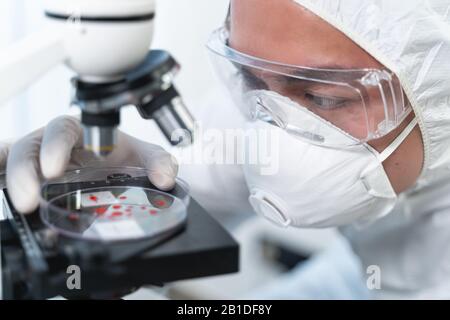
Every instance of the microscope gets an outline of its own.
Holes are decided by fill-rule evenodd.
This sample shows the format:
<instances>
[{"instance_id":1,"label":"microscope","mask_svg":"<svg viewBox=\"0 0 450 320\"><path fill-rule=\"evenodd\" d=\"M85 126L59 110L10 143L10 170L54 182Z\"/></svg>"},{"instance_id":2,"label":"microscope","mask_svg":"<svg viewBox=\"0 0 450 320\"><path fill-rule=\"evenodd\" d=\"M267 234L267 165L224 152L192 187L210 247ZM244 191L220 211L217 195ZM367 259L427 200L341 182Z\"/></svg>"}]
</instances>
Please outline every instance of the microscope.
<instances>
[{"instance_id":1,"label":"microscope","mask_svg":"<svg viewBox=\"0 0 450 320\"><path fill-rule=\"evenodd\" d=\"M84 147L99 157L105 157L114 150L121 107L134 105L144 119L154 119L172 145L183 146L191 144L194 121L173 84L179 65L167 51L149 49L154 29L155 0L47 0L45 6L48 28L3 51L0 58L0 103L20 92L54 66L64 63L77 74L72 80L73 92L72 103L80 108L84 137ZM175 281L238 272L239 246L229 233L220 225L192 198L189 204L184 219L163 238L145 238L141 240L117 242L94 242L57 235L40 219L39 211L26 216L18 214L9 198L8 191L4 188L3 211L6 219L0 221L0 299L44 299L60 295L69 298L102 298L126 294L146 285L160 285ZM154 189L146 175L133 176L121 171L105 176L103 180L49 185L52 190L79 188L131 186ZM67 265L82 265L84 282L82 290L72 291L66 287ZM176 197L177 188L170 192Z\"/></svg>"},{"instance_id":2,"label":"microscope","mask_svg":"<svg viewBox=\"0 0 450 320\"><path fill-rule=\"evenodd\" d=\"M0 103L21 91L55 65L64 63L78 75L72 79L73 93L72 103L81 109L81 121L84 132L84 148L103 158L112 152L116 143L117 128L120 123L120 111L123 106L134 105L144 119L154 119L164 135L172 145L184 146L191 144L194 121L174 85L173 81L180 67L173 57L166 51L150 49L154 29L155 7L155 0L47 0L45 4L45 14L48 24L48 28L2 52L0 62Z\"/></svg>"}]
</instances>

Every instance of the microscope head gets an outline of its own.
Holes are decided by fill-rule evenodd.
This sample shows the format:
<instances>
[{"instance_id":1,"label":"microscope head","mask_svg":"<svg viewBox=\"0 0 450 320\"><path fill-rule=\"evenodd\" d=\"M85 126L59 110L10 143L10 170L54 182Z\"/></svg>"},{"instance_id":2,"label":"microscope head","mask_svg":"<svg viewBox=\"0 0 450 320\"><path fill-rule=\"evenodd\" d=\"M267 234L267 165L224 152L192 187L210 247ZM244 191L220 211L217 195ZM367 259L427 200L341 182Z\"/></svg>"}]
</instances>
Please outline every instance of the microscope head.
<instances>
[{"instance_id":1,"label":"microscope head","mask_svg":"<svg viewBox=\"0 0 450 320\"><path fill-rule=\"evenodd\" d=\"M80 108L82 112L81 120L84 130L84 148L102 158L113 152L116 142L116 130L120 122L120 109L124 106L135 105L144 119L154 119L164 134L173 145L185 145L191 143L194 121L171 82L180 67L167 52L155 50L149 52L153 36L155 9L155 0L46 0L46 17L52 27L61 29L64 33L63 42L67 57L65 62L78 76L72 80L75 90L72 103Z\"/></svg>"},{"instance_id":2,"label":"microscope head","mask_svg":"<svg viewBox=\"0 0 450 320\"><path fill-rule=\"evenodd\" d=\"M45 12L49 25L55 29L64 32L64 45L67 57L66 64L83 80L97 83L118 81L128 72L144 61L148 53L153 37L155 9L155 0L45 0Z\"/></svg>"}]
</instances>

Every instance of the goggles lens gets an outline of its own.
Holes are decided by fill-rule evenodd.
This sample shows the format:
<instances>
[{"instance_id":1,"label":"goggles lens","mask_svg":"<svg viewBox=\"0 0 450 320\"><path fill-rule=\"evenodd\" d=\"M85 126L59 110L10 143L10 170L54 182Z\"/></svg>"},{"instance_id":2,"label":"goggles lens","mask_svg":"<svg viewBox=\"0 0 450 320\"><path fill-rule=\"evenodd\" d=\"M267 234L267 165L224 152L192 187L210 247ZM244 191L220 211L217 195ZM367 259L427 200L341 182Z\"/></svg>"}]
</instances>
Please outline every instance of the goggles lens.
<instances>
[{"instance_id":1,"label":"goggles lens","mask_svg":"<svg viewBox=\"0 0 450 320\"><path fill-rule=\"evenodd\" d=\"M223 28L214 32L208 43L208 47L212 54L212 61L219 75L232 94L237 105L249 121L265 121L277 126L300 138L312 143L327 146L353 145L367 142L384 136L397 127L411 111L410 106L405 106L402 88L398 78L387 70L366 69L360 70L329 70L308 68L288 65L267 61L238 52L228 46L228 32ZM338 130L352 139L341 139L336 134Z\"/></svg>"}]
</instances>

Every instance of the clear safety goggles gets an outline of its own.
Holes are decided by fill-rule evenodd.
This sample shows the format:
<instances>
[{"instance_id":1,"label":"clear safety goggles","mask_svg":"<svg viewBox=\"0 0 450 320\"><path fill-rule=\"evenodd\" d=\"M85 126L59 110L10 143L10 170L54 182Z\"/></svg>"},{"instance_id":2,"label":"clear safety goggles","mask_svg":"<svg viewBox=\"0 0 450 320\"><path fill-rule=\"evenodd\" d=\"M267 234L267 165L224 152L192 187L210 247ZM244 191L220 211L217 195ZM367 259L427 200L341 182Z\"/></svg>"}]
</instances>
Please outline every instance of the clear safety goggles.
<instances>
[{"instance_id":1,"label":"clear safety goggles","mask_svg":"<svg viewBox=\"0 0 450 320\"><path fill-rule=\"evenodd\" d=\"M343 70L339 69L319 69L289 65L268 61L242 53L228 46L229 33L225 27L215 31L206 45L212 53L212 60L217 72L230 91L240 109L247 119L253 121L261 120L277 126L298 137L311 143L333 147L348 146L365 143L383 137L397 127L411 111L411 107L405 104L404 95L400 81L390 70L366 69ZM350 139L344 139L335 132L345 133Z\"/></svg>"}]
</instances>

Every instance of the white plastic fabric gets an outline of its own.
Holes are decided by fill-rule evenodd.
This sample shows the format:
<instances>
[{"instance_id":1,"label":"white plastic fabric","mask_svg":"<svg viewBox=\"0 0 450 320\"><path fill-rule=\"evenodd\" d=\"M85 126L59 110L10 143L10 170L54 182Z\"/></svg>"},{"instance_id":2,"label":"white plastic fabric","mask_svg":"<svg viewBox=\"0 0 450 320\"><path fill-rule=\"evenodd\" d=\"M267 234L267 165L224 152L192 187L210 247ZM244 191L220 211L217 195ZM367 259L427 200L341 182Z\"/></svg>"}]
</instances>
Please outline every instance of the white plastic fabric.
<instances>
[{"instance_id":1,"label":"white plastic fabric","mask_svg":"<svg viewBox=\"0 0 450 320\"><path fill-rule=\"evenodd\" d=\"M255 290L244 295L242 299L275 300L282 299L289 300L296 300L300 299L309 300L367 300L373 298L372 293L367 287L364 275L359 259L355 255L346 241L338 238L330 247L315 255L305 262L300 264L288 273L263 284Z\"/></svg>"},{"instance_id":2,"label":"white plastic fabric","mask_svg":"<svg viewBox=\"0 0 450 320\"><path fill-rule=\"evenodd\" d=\"M403 1L381 0L293 0L322 18L345 34L398 76L416 114L423 137L425 157L423 172L414 189L402 195L402 200L391 214L367 228L360 230L350 227L345 228L344 233L350 240L355 251L362 260L364 269L374 264L381 268L381 289L373 293L379 298L450 298L450 252L448 244L450 240L450 64L450 0L413 0Z\"/></svg>"}]
</instances>

